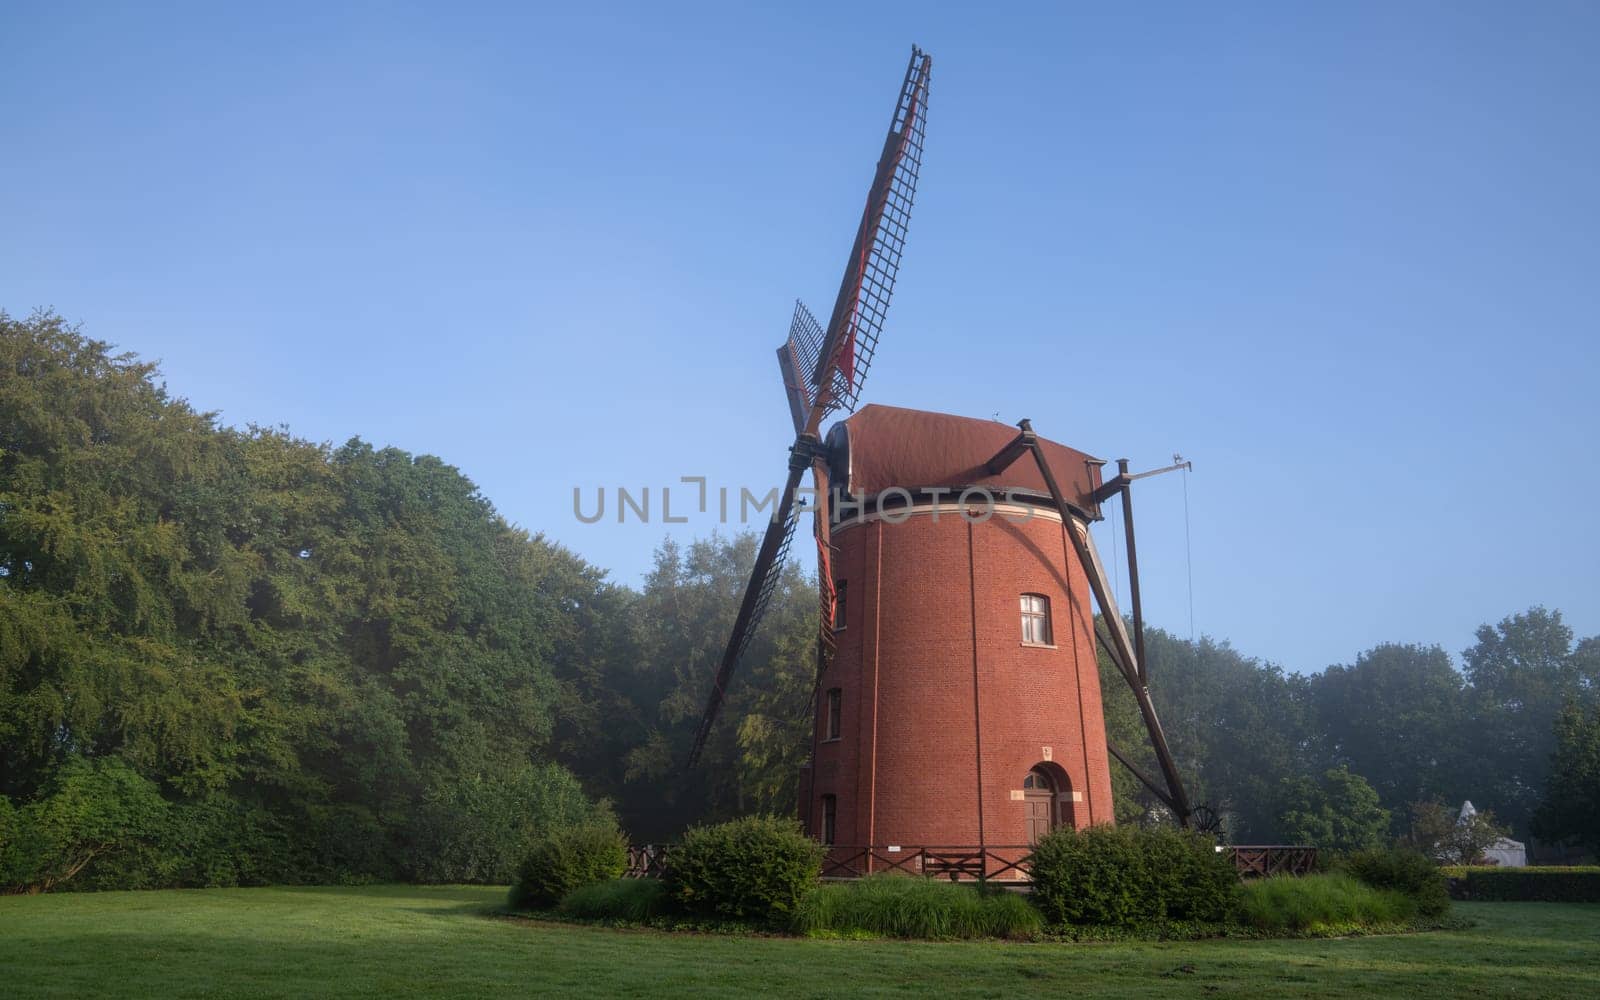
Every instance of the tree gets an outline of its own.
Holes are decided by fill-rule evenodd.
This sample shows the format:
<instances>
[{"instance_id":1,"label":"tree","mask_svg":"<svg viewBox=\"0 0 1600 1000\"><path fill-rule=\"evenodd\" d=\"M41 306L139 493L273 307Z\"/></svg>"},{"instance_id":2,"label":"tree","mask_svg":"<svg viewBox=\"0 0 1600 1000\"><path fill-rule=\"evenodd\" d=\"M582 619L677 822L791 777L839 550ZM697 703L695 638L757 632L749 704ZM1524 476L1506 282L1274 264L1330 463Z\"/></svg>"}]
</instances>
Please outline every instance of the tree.
<instances>
[{"instance_id":1,"label":"tree","mask_svg":"<svg viewBox=\"0 0 1600 1000\"><path fill-rule=\"evenodd\" d=\"M1473 751L1488 787L1476 794L1496 803L1503 817L1515 828L1525 828L1544 790L1551 755L1555 749L1555 722L1564 702L1570 698L1591 705L1600 689L1600 658L1589 643L1573 647L1573 634L1558 612L1536 607L1504 619L1497 626L1480 626L1475 644L1463 653L1475 719Z\"/></svg>"},{"instance_id":2,"label":"tree","mask_svg":"<svg viewBox=\"0 0 1600 1000\"><path fill-rule=\"evenodd\" d=\"M1495 822L1492 812L1475 810L1463 815L1435 799L1413 803L1410 810L1411 821L1406 843L1442 864L1471 865L1484 863L1485 852L1497 842L1509 835L1509 829Z\"/></svg>"},{"instance_id":3,"label":"tree","mask_svg":"<svg viewBox=\"0 0 1600 1000\"><path fill-rule=\"evenodd\" d=\"M1447 653L1438 646L1383 644L1361 653L1352 666L1334 665L1310 679L1310 696L1321 741L1331 763L1348 767L1368 780L1384 803L1402 822L1404 804L1434 797L1457 798L1466 796L1467 691L1464 679L1454 668Z\"/></svg>"},{"instance_id":4,"label":"tree","mask_svg":"<svg viewBox=\"0 0 1600 1000\"><path fill-rule=\"evenodd\" d=\"M1536 835L1550 841L1575 841L1600 856L1600 705L1586 710L1574 700L1564 706L1555 726L1556 748L1552 756L1549 779L1542 800L1533 817L1532 828Z\"/></svg>"},{"instance_id":5,"label":"tree","mask_svg":"<svg viewBox=\"0 0 1600 1000\"><path fill-rule=\"evenodd\" d=\"M201 884L430 875L439 841L416 836L418 823L456 807L461 827L494 832L492 842L446 852L451 870L503 871L502 854L520 835L510 817L536 813L534 776L560 751L558 722L589 725L579 708L594 660L610 658L629 600L580 559L505 522L469 480L441 460L353 440L337 448L266 428L230 429L167 392L154 365L87 337L49 313L18 320L0 312L0 794L12 802L11 824L45 819L40 802L58 802L71 760L122 761L173 807L150 845L129 851L96 850L80 877L99 885Z\"/></svg>"},{"instance_id":6,"label":"tree","mask_svg":"<svg viewBox=\"0 0 1600 1000\"><path fill-rule=\"evenodd\" d=\"M1391 814L1380 806L1378 794L1364 778L1345 767L1325 771L1319 782L1303 777L1285 779L1280 792L1283 811L1278 822L1289 842L1312 845L1337 852L1353 852L1382 846L1388 836Z\"/></svg>"},{"instance_id":7,"label":"tree","mask_svg":"<svg viewBox=\"0 0 1600 1000\"><path fill-rule=\"evenodd\" d=\"M1278 839L1276 800L1281 780L1312 768L1315 758L1309 749L1305 679L1241 654L1230 645L1207 637L1193 643L1158 629L1146 627L1151 693L1192 804L1208 803L1222 815L1226 833L1237 842L1269 842ZM1159 774L1142 719L1123 678L1102 653L1100 675L1109 739L1125 752L1135 755L1146 774ZM1120 765L1112 764L1119 822L1160 813L1155 800Z\"/></svg>"}]
</instances>

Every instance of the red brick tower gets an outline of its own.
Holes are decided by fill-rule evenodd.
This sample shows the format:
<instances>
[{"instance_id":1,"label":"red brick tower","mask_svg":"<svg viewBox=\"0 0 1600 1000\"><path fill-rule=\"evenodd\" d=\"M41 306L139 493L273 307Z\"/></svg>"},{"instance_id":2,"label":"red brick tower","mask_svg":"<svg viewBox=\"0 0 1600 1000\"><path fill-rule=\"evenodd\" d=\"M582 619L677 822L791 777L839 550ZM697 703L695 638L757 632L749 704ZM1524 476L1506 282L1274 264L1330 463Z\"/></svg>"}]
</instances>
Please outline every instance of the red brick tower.
<instances>
[{"instance_id":1,"label":"red brick tower","mask_svg":"<svg viewBox=\"0 0 1600 1000\"><path fill-rule=\"evenodd\" d=\"M1082 826L1113 821L1109 767L1094 643L1089 585L1036 466L1021 462L994 476L983 467L1017 432L998 423L870 404L834 428L828 440L834 485L858 500L835 511L836 651L819 688L814 766L801 808L813 835L838 845L888 847L1026 847L1054 825ZM1100 460L1052 442L1039 442L1070 503L1091 518L1099 509L1086 499L1100 484Z\"/></svg>"}]
</instances>

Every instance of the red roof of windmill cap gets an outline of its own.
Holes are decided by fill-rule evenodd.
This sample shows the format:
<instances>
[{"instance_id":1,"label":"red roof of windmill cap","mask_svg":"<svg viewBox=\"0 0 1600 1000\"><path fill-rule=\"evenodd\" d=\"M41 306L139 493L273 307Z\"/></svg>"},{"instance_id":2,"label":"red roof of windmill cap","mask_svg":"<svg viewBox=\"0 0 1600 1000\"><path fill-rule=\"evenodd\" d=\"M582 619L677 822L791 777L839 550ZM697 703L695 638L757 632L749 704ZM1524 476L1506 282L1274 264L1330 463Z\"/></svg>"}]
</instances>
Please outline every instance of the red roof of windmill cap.
<instances>
[{"instance_id":1,"label":"red roof of windmill cap","mask_svg":"<svg viewBox=\"0 0 1600 1000\"><path fill-rule=\"evenodd\" d=\"M835 478L845 474L844 488L853 494L871 496L896 486L907 489L984 487L1001 500L1006 490L1048 498L1048 489L1033 457L1025 454L998 475L990 475L985 464L1018 435L1018 428L995 421L869 403L830 430L828 438ZM1097 517L1099 508L1089 497L1102 483L1101 468L1105 461L1039 436L1038 440L1066 501Z\"/></svg>"}]
</instances>

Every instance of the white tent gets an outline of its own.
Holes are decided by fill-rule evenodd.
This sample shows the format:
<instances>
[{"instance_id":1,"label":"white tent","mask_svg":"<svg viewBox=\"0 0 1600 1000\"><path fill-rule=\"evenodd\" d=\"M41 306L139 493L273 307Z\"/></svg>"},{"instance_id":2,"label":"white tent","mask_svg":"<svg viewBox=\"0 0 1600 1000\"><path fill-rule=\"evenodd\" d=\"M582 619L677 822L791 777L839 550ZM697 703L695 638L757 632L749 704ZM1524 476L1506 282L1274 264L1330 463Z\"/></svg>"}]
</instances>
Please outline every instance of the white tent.
<instances>
[{"instance_id":1,"label":"white tent","mask_svg":"<svg viewBox=\"0 0 1600 1000\"><path fill-rule=\"evenodd\" d=\"M1485 858L1487 863L1505 867L1523 867L1527 866L1525 845L1521 842L1506 838L1501 838L1485 849ZM1457 823L1464 823L1476 815L1477 811L1470 800L1465 800L1461 808Z\"/></svg>"}]
</instances>

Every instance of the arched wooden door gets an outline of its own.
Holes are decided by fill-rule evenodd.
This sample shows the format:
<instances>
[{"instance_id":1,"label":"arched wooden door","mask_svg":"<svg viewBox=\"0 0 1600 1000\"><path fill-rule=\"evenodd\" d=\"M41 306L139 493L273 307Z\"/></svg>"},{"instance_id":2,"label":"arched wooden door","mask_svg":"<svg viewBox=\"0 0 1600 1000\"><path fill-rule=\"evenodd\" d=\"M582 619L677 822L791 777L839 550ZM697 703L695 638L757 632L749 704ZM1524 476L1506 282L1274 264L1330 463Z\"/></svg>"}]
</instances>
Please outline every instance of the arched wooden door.
<instances>
[{"instance_id":1,"label":"arched wooden door","mask_svg":"<svg viewBox=\"0 0 1600 1000\"><path fill-rule=\"evenodd\" d=\"M1052 778L1040 768L1034 768L1025 778L1023 784L1026 829L1029 845L1035 844L1055 826L1056 792Z\"/></svg>"}]
</instances>

